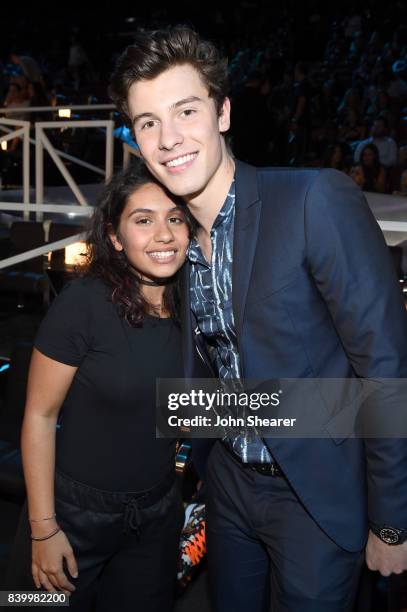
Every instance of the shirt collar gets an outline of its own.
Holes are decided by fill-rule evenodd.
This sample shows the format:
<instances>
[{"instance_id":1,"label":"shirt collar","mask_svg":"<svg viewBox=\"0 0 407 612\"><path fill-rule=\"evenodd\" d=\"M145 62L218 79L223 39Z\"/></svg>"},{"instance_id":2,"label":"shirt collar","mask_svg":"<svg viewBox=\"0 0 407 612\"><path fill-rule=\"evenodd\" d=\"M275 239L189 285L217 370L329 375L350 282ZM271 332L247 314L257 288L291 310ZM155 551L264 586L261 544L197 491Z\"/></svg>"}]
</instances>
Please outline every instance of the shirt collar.
<instances>
[{"instance_id":1,"label":"shirt collar","mask_svg":"<svg viewBox=\"0 0 407 612\"><path fill-rule=\"evenodd\" d=\"M208 263L205 261L197 239L193 237L188 247L186 254L187 257L191 263L196 263L198 262L204 265Z\"/></svg>"},{"instance_id":2,"label":"shirt collar","mask_svg":"<svg viewBox=\"0 0 407 612\"><path fill-rule=\"evenodd\" d=\"M235 198L235 177L233 179L224 203L215 220L212 227L214 229L218 228L230 218L234 210ZM193 237L187 250L186 254L190 262L194 263L199 262L208 265L203 255L199 244L196 238Z\"/></svg>"},{"instance_id":3,"label":"shirt collar","mask_svg":"<svg viewBox=\"0 0 407 612\"><path fill-rule=\"evenodd\" d=\"M230 188L223 205L216 218L213 224L213 228L217 228L223 223L224 223L227 218L229 218L233 211L235 202L235 179L233 178Z\"/></svg>"}]
</instances>

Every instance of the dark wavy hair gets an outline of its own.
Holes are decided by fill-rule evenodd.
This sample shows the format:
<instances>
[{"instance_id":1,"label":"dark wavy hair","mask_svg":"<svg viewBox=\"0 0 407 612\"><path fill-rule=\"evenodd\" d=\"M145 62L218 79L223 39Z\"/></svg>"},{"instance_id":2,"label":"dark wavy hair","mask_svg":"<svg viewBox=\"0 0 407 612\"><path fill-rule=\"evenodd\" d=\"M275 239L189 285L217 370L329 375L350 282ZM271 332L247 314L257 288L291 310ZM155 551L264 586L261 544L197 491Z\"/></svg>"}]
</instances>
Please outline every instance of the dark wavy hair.
<instances>
[{"instance_id":1,"label":"dark wavy hair","mask_svg":"<svg viewBox=\"0 0 407 612\"><path fill-rule=\"evenodd\" d=\"M132 128L127 101L129 90L132 85L141 80L152 80L166 70L177 65L189 64L196 69L208 90L209 96L213 98L219 115L224 101L229 89L227 63L227 59L222 57L219 51L214 44L201 38L197 32L186 26L177 26L172 28L153 30L142 30L138 32L133 44L127 47L118 60L109 85L109 93L112 100L116 105L128 127Z\"/></svg>"},{"instance_id":2,"label":"dark wavy hair","mask_svg":"<svg viewBox=\"0 0 407 612\"><path fill-rule=\"evenodd\" d=\"M380 162L379 151L377 147L374 143L367 143L363 148L360 154L360 165L362 166L365 176L366 181L364 189L367 191L375 191L375 181L378 179L381 168L382 167ZM368 150L373 151L374 158L372 166L366 165L364 161L364 153Z\"/></svg>"},{"instance_id":3,"label":"dark wavy hair","mask_svg":"<svg viewBox=\"0 0 407 612\"><path fill-rule=\"evenodd\" d=\"M114 247L109 236L109 231L118 232L121 215L131 195L144 185L151 183L157 184L175 204L183 209L191 238L194 230L194 223L187 208L182 200L172 194L150 174L142 161L113 176L100 195L92 218L87 240L87 261L82 275L100 278L112 288L111 300L118 307L119 313L133 326L141 326L146 313L151 312L151 306L144 297L137 277L132 271L124 251L117 251ZM164 306L171 316L179 319L179 297L178 274L176 274L173 281L164 287Z\"/></svg>"}]
</instances>

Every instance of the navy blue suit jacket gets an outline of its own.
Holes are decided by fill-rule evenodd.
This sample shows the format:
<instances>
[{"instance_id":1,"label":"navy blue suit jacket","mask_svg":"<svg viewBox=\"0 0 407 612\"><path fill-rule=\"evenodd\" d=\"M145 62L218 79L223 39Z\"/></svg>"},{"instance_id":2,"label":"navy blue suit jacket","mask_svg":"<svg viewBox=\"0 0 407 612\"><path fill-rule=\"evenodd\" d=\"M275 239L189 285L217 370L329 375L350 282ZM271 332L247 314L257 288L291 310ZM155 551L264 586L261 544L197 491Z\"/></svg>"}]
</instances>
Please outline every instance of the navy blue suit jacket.
<instances>
[{"instance_id":1,"label":"navy blue suit jacket","mask_svg":"<svg viewBox=\"0 0 407 612\"><path fill-rule=\"evenodd\" d=\"M380 230L361 192L348 177L334 170L255 168L237 161L236 170L236 208L233 255L233 305L243 378L263 379L278 378L407 378L407 318L392 261ZM407 439L357 439L346 435L340 438L312 439L267 438L266 442L304 505L323 530L343 548L352 551L361 549L366 541L368 521L407 528ZM196 344L203 340L193 332L196 324L189 308L189 267L184 268L183 348L186 377L202 376L197 359Z\"/></svg>"}]
</instances>

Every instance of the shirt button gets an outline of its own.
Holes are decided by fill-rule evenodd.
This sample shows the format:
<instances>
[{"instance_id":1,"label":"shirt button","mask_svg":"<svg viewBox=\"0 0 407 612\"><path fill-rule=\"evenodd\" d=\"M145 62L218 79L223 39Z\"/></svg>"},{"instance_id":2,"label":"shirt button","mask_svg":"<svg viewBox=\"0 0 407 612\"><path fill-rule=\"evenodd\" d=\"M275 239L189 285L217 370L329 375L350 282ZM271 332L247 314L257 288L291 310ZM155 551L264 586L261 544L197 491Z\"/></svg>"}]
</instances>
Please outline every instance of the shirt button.
<instances>
[{"instance_id":1,"label":"shirt button","mask_svg":"<svg viewBox=\"0 0 407 612\"><path fill-rule=\"evenodd\" d=\"M224 303L220 302L222 303L219 303L219 308L223 310L224 308Z\"/></svg>"}]
</instances>

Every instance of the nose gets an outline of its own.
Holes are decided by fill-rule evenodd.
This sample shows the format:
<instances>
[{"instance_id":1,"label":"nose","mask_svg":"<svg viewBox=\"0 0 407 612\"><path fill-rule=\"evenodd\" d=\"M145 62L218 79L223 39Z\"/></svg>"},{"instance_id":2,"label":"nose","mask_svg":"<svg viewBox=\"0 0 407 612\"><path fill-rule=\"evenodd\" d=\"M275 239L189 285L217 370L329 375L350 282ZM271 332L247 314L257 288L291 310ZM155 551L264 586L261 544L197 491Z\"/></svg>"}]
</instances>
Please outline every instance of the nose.
<instances>
[{"instance_id":1,"label":"nose","mask_svg":"<svg viewBox=\"0 0 407 612\"><path fill-rule=\"evenodd\" d=\"M181 133L177 130L176 126L173 121L161 122L160 134L159 147L162 150L171 150L175 147L183 142L183 137Z\"/></svg>"},{"instance_id":2,"label":"nose","mask_svg":"<svg viewBox=\"0 0 407 612\"><path fill-rule=\"evenodd\" d=\"M172 231L171 227L168 223L167 218L165 220L158 222L156 226L156 232L155 230L154 240L157 242L166 244L171 243L174 239L174 235Z\"/></svg>"}]
</instances>

